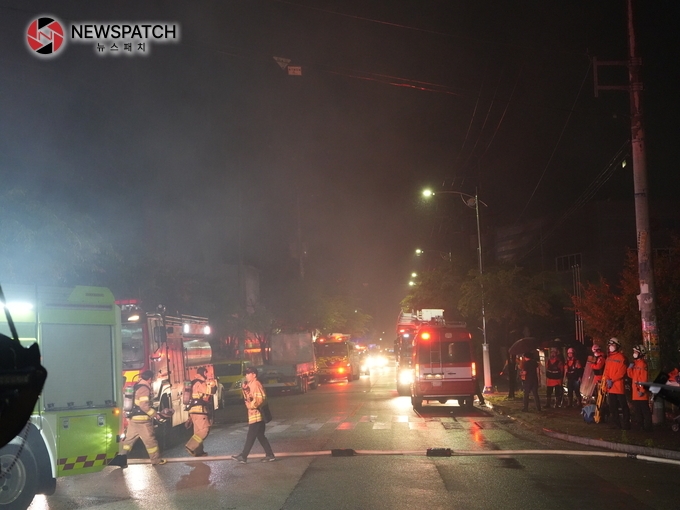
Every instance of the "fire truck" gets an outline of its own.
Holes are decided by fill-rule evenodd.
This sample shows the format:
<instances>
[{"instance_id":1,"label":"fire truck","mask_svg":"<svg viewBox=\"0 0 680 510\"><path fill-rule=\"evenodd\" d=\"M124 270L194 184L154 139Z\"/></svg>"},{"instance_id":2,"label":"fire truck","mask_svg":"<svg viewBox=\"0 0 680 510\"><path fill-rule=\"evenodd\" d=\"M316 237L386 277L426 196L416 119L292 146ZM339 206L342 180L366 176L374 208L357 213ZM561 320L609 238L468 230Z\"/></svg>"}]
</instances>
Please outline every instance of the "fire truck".
<instances>
[{"instance_id":1,"label":"fire truck","mask_svg":"<svg viewBox=\"0 0 680 510\"><path fill-rule=\"evenodd\" d=\"M122 396L120 314L111 292L107 288L81 286L68 288L3 285L6 303L0 303L0 311L4 307L10 312L20 343L25 346L37 343L42 357L41 361L47 371L47 379L30 419L21 433L0 450L0 509L24 510L28 507L36 494L53 494L56 489L56 478L98 472L111 465L124 466L124 459L118 455L122 430ZM10 336L9 326L4 313L0 313L0 333Z\"/></svg>"},{"instance_id":2,"label":"fire truck","mask_svg":"<svg viewBox=\"0 0 680 510\"><path fill-rule=\"evenodd\" d=\"M215 379L212 361L212 350L208 340L211 329L207 318L189 315L167 316L164 307L160 306L152 311L146 311L137 300L120 300L116 302L121 307L124 390L138 382L142 372L150 369L153 373L151 384L154 396L152 405L159 412L172 410L172 417L163 423L157 424L156 434L161 448L168 446L172 427L184 424L188 418L188 411L183 403L184 384L198 378L197 370L204 366L207 370L207 379ZM213 398L213 409L218 409L217 393Z\"/></svg>"},{"instance_id":3,"label":"fire truck","mask_svg":"<svg viewBox=\"0 0 680 510\"><path fill-rule=\"evenodd\" d=\"M331 380L345 379L349 382L359 379L360 375L361 365L359 358L359 352L354 342L350 342L350 335L346 334L335 333L325 338L317 338L314 348L317 364L317 377L320 382L327 382Z\"/></svg>"},{"instance_id":4,"label":"fire truck","mask_svg":"<svg viewBox=\"0 0 680 510\"><path fill-rule=\"evenodd\" d=\"M444 309L424 309L410 312L400 311L397 323L397 337L394 343L395 347L396 371L396 385L399 396L407 396L411 395L411 385L414 381L413 352L413 344L417 330L422 324L443 319Z\"/></svg>"}]
</instances>

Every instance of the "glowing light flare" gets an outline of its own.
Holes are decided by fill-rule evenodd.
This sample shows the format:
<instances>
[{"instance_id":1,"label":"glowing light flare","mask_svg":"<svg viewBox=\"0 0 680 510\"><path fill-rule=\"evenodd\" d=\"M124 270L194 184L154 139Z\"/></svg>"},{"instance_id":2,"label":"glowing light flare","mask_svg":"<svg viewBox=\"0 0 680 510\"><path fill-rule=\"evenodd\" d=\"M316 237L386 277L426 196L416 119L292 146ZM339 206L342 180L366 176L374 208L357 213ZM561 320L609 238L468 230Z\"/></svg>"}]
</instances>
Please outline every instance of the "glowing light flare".
<instances>
[{"instance_id":1,"label":"glowing light flare","mask_svg":"<svg viewBox=\"0 0 680 510\"><path fill-rule=\"evenodd\" d=\"M203 333L206 335L210 335L211 333L211 327L208 325L206 325L203 330Z\"/></svg>"},{"instance_id":2,"label":"glowing light flare","mask_svg":"<svg viewBox=\"0 0 680 510\"><path fill-rule=\"evenodd\" d=\"M187 323L186 322L183 326L183 333L186 334L190 333L190 325Z\"/></svg>"},{"instance_id":3,"label":"glowing light flare","mask_svg":"<svg viewBox=\"0 0 680 510\"><path fill-rule=\"evenodd\" d=\"M6 304L0 301L0 307L8 309L11 313L24 313L29 311L33 309L33 304L28 302L9 302Z\"/></svg>"},{"instance_id":4,"label":"glowing light flare","mask_svg":"<svg viewBox=\"0 0 680 510\"><path fill-rule=\"evenodd\" d=\"M127 320L129 321L127 322L135 322L139 320L140 318L141 317L137 314L132 314L134 315L129 316Z\"/></svg>"},{"instance_id":5,"label":"glowing light flare","mask_svg":"<svg viewBox=\"0 0 680 510\"><path fill-rule=\"evenodd\" d=\"M472 377L476 377L476 363L474 362L472 362L471 367Z\"/></svg>"},{"instance_id":6,"label":"glowing light flare","mask_svg":"<svg viewBox=\"0 0 680 510\"><path fill-rule=\"evenodd\" d=\"M423 332L420 336L421 339L426 341L431 339L431 336L429 332Z\"/></svg>"}]
</instances>

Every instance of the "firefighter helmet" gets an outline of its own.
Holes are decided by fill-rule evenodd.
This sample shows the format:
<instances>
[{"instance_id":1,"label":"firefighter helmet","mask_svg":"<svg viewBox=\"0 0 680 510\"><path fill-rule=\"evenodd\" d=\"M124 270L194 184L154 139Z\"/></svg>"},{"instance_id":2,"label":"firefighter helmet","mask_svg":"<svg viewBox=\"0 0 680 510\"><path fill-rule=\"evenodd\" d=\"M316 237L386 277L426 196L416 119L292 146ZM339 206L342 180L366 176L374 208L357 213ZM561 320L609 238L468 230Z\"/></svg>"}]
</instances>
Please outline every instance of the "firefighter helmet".
<instances>
[{"instance_id":1,"label":"firefighter helmet","mask_svg":"<svg viewBox=\"0 0 680 510\"><path fill-rule=\"evenodd\" d=\"M608 344L609 346L614 345L618 350L621 346L621 344L620 342L617 338L613 337L608 341Z\"/></svg>"},{"instance_id":2,"label":"firefighter helmet","mask_svg":"<svg viewBox=\"0 0 680 510\"><path fill-rule=\"evenodd\" d=\"M646 350L644 346L640 344L639 345L635 345L633 348L634 353L635 352L637 351L641 357L645 356L646 352Z\"/></svg>"}]
</instances>

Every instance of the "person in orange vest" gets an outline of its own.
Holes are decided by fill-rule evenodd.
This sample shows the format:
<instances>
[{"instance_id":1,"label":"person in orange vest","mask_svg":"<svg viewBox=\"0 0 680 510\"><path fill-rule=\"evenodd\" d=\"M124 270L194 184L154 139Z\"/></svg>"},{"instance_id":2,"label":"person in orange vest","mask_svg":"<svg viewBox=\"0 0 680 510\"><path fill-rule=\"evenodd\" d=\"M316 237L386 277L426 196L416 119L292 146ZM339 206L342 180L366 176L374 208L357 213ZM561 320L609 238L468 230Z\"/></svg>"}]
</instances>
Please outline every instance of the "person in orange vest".
<instances>
[{"instance_id":1,"label":"person in orange vest","mask_svg":"<svg viewBox=\"0 0 680 510\"><path fill-rule=\"evenodd\" d=\"M213 396L216 392L217 386L215 381L207 378L208 371L204 366L197 369L198 378L192 381L192 397L189 412L189 420L193 426L193 434L185 446L186 450L193 456L199 457L208 455L204 448L204 441L210 433Z\"/></svg>"},{"instance_id":2,"label":"person in orange vest","mask_svg":"<svg viewBox=\"0 0 680 510\"><path fill-rule=\"evenodd\" d=\"M589 357L589 361L592 365L593 375L594 389L593 393L595 393L602 378L603 373L605 364L605 359L604 354L601 347L594 343L592 347L593 357Z\"/></svg>"},{"instance_id":3,"label":"person in orange vest","mask_svg":"<svg viewBox=\"0 0 680 510\"><path fill-rule=\"evenodd\" d=\"M580 385L583 369L578 358L575 357L575 349L570 347L567 351L567 360L565 365L565 369L567 382L567 398L568 402L567 407L572 407L575 398L577 406L581 406L582 401L580 391Z\"/></svg>"},{"instance_id":4,"label":"person in orange vest","mask_svg":"<svg viewBox=\"0 0 680 510\"><path fill-rule=\"evenodd\" d=\"M158 443L155 437L153 420L158 414L151 404L152 394L153 394L150 381L153 377L153 373L150 369L140 373L140 381L134 385L133 406L129 414L129 420L124 441L122 447L126 456L129 453L138 439L141 439L147 451L152 465L164 465L167 461L161 458Z\"/></svg>"},{"instance_id":5,"label":"person in orange vest","mask_svg":"<svg viewBox=\"0 0 680 510\"><path fill-rule=\"evenodd\" d=\"M609 354L605 362L604 372L602 377L606 382L607 400L609 408L611 422L610 427L617 428L630 429L630 414L625 393L624 378L627 374L627 360L625 356L621 351L621 345L618 339L612 337L608 343L608 350ZM621 411L619 414L619 407Z\"/></svg>"},{"instance_id":6,"label":"person in orange vest","mask_svg":"<svg viewBox=\"0 0 680 510\"><path fill-rule=\"evenodd\" d=\"M563 398L563 381L565 373L565 366L557 348L550 348L550 356L546 363L546 380L547 402L546 406L549 408L552 407L552 394L555 394L555 407L561 407Z\"/></svg>"},{"instance_id":7,"label":"person in orange vest","mask_svg":"<svg viewBox=\"0 0 680 510\"><path fill-rule=\"evenodd\" d=\"M633 362L628 365L627 374L632 381L632 400L635 418L645 431L652 431L652 418L649 403L649 393L646 387L638 383L648 381L648 371L647 364L645 359L646 351L643 345L637 345L633 347Z\"/></svg>"}]
</instances>

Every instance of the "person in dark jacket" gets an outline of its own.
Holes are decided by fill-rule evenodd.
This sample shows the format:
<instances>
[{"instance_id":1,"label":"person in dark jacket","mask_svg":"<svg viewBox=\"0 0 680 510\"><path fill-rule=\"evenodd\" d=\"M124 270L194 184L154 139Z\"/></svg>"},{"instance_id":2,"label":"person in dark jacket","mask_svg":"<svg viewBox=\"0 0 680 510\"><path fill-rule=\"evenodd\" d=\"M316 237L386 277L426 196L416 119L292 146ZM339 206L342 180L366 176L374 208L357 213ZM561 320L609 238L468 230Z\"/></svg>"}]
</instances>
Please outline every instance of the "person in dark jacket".
<instances>
[{"instance_id":1,"label":"person in dark jacket","mask_svg":"<svg viewBox=\"0 0 680 510\"><path fill-rule=\"evenodd\" d=\"M523 411L528 412L529 393L533 394L534 399L538 411L541 412L541 405L538 391L538 387L540 375L540 369L533 352L528 352L524 354L524 361L522 362L521 373L524 389Z\"/></svg>"}]
</instances>

